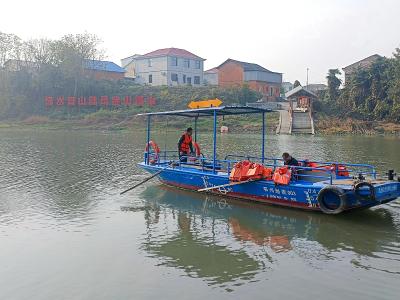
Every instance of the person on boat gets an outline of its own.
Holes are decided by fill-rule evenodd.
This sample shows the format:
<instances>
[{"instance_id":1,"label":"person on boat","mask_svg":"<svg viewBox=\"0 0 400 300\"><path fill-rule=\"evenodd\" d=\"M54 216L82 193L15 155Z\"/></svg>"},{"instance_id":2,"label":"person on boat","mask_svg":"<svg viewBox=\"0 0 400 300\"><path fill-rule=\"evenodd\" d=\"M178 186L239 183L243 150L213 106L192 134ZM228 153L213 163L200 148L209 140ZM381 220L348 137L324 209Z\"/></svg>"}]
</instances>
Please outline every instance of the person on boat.
<instances>
[{"instance_id":1,"label":"person on boat","mask_svg":"<svg viewBox=\"0 0 400 300\"><path fill-rule=\"evenodd\" d=\"M178 145L179 157L181 162L187 162L187 157L193 153L194 153L194 149L192 141L192 135L193 131L191 127L189 127L179 140Z\"/></svg>"},{"instance_id":2,"label":"person on boat","mask_svg":"<svg viewBox=\"0 0 400 300\"><path fill-rule=\"evenodd\" d=\"M284 165L291 166L299 166L299 164L297 160L288 153L286 152L285 151L282 155L282 157L284 161Z\"/></svg>"}]
</instances>

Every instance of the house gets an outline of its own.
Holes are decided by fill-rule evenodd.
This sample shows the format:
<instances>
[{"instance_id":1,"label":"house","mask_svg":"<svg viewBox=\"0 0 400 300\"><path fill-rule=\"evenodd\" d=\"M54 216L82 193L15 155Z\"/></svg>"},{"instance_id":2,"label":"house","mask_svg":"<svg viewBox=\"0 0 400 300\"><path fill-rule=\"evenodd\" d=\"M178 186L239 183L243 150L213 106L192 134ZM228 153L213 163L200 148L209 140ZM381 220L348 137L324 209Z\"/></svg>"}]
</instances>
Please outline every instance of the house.
<instances>
[{"instance_id":1,"label":"house","mask_svg":"<svg viewBox=\"0 0 400 300\"><path fill-rule=\"evenodd\" d=\"M291 107L293 107L293 103L294 103L298 104L296 106L297 108L308 109L312 107L312 100L318 98L318 96L312 92L301 86L297 86L297 87L289 91L285 94L286 99L291 103Z\"/></svg>"},{"instance_id":2,"label":"house","mask_svg":"<svg viewBox=\"0 0 400 300\"><path fill-rule=\"evenodd\" d=\"M261 93L264 101L275 101L279 99L282 80L282 73L273 72L257 64L244 62L231 59L228 59L217 67L218 71L218 85L222 87L239 86L246 84L252 89Z\"/></svg>"},{"instance_id":3,"label":"house","mask_svg":"<svg viewBox=\"0 0 400 300\"><path fill-rule=\"evenodd\" d=\"M203 84L204 59L184 49L172 48L165 48L156 50L143 55L136 55L122 59L121 61L130 78L134 78L135 82L139 84L144 84L156 86L165 85L171 86L188 85L199 86Z\"/></svg>"},{"instance_id":4,"label":"house","mask_svg":"<svg viewBox=\"0 0 400 300\"><path fill-rule=\"evenodd\" d=\"M323 91L328 89L328 86L325 84L309 84L305 86L305 90L306 89L309 91L313 92L315 94L319 93L317 92Z\"/></svg>"},{"instance_id":5,"label":"house","mask_svg":"<svg viewBox=\"0 0 400 300\"><path fill-rule=\"evenodd\" d=\"M204 83L208 85L218 85L218 70L217 68L214 68L204 71Z\"/></svg>"},{"instance_id":6,"label":"house","mask_svg":"<svg viewBox=\"0 0 400 300\"><path fill-rule=\"evenodd\" d=\"M11 72L26 71L30 73L33 73L36 69L37 71L38 64L34 62L30 61L13 59L7 59L9 60L5 61L3 66L4 70Z\"/></svg>"},{"instance_id":7,"label":"house","mask_svg":"<svg viewBox=\"0 0 400 300\"><path fill-rule=\"evenodd\" d=\"M377 54L375 54L368 57L342 68L344 72L345 76L345 83L349 82L353 73L360 69L365 69L370 67L374 62L380 58L381 58L381 56Z\"/></svg>"},{"instance_id":8,"label":"house","mask_svg":"<svg viewBox=\"0 0 400 300\"><path fill-rule=\"evenodd\" d=\"M85 74L89 76L93 76L94 78L99 80L103 79L108 80L118 80L123 79L125 74L125 70L113 62L109 61L91 60L85 59L83 64L84 66L84 70Z\"/></svg>"},{"instance_id":9,"label":"house","mask_svg":"<svg viewBox=\"0 0 400 300\"><path fill-rule=\"evenodd\" d=\"M133 55L123 59L121 59L121 67L125 69L125 77L130 79L134 79L135 77L135 64L132 62L141 55L137 54L135 54Z\"/></svg>"}]
</instances>

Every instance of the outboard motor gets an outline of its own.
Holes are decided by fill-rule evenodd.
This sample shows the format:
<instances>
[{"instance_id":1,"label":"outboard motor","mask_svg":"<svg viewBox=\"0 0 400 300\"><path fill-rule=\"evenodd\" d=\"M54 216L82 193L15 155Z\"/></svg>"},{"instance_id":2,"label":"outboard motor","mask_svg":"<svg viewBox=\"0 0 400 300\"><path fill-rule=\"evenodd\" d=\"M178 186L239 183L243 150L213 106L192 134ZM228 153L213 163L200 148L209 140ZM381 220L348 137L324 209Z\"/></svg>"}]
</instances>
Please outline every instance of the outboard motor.
<instances>
[{"instance_id":1,"label":"outboard motor","mask_svg":"<svg viewBox=\"0 0 400 300\"><path fill-rule=\"evenodd\" d=\"M388 180L394 180L394 175L395 177L396 173L395 174L393 169L389 170L388 169L387 177L388 175Z\"/></svg>"}]
</instances>

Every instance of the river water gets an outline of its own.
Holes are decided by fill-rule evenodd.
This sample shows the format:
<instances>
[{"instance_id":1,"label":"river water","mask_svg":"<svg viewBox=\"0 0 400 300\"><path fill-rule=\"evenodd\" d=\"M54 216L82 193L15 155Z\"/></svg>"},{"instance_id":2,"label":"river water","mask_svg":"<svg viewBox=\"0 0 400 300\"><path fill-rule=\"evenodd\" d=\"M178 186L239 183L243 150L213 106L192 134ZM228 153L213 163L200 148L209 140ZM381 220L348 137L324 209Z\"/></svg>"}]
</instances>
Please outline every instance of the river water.
<instances>
[{"instance_id":1,"label":"river water","mask_svg":"<svg viewBox=\"0 0 400 300\"><path fill-rule=\"evenodd\" d=\"M119 133L75 131L28 131L0 130L0 299L257 299L400 299L400 201L363 211L332 216L289 209L244 203L165 187L154 181L121 196L118 193L147 176L135 166L141 160L145 138L143 133L127 132ZM268 136L267 154L275 157L284 151L290 151L295 157L375 164L381 173L390 168L400 170L399 149L400 141L399 137L276 136ZM229 152L259 154L259 135L241 134L229 134L218 138L220 158ZM161 147L175 147L178 135L162 130L153 136ZM199 140L204 152L211 152L211 136L200 135Z\"/></svg>"}]
</instances>

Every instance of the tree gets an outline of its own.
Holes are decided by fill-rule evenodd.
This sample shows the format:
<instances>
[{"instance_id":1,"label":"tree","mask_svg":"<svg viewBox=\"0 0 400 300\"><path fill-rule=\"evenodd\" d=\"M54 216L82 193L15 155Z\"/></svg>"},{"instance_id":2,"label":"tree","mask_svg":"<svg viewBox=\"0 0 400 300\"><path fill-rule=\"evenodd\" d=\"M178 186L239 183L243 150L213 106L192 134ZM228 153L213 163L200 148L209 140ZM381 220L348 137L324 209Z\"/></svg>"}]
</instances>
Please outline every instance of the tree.
<instances>
[{"instance_id":1,"label":"tree","mask_svg":"<svg viewBox=\"0 0 400 300\"><path fill-rule=\"evenodd\" d=\"M2 67L7 60L12 59L20 59L21 48L22 42L21 44L21 39L17 36L13 34L9 34L1 32L0 33L0 67Z\"/></svg>"},{"instance_id":2,"label":"tree","mask_svg":"<svg viewBox=\"0 0 400 300\"><path fill-rule=\"evenodd\" d=\"M246 84L245 83L239 91L239 103L245 105L248 103L254 102L262 98L262 95L256 91L253 90Z\"/></svg>"},{"instance_id":3,"label":"tree","mask_svg":"<svg viewBox=\"0 0 400 300\"><path fill-rule=\"evenodd\" d=\"M337 75L341 75L341 72L337 69L329 69L328 74L326 77L328 85L328 91L327 96L328 94L328 100L331 102L336 102L337 99L339 95L339 88L342 82L337 76Z\"/></svg>"},{"instance_id":4,"label":"tree","mask_svg":"<svg viewBox=\"0 0 400 300\"><path fill-rule=\"evenodd\" d=\"M55 61L54 45L54 41L46 39L32 39L23 43L23 58L27 64L29 62L34 64L38 70L43 66L48 65L54 65Z\"/></svg>"},{"instance_id":5,"label":"tree","mask_svg":"<svg viewBox=\"0 0 400 300\"><path fill-rule=\"evenodd\" d=\"M295 80L294 83L293 87L295 88L302 85L301 84L298 80Z\"/></svg>"}]
</instances>

